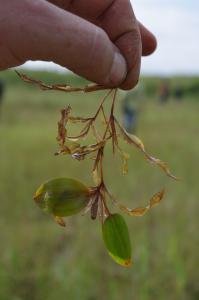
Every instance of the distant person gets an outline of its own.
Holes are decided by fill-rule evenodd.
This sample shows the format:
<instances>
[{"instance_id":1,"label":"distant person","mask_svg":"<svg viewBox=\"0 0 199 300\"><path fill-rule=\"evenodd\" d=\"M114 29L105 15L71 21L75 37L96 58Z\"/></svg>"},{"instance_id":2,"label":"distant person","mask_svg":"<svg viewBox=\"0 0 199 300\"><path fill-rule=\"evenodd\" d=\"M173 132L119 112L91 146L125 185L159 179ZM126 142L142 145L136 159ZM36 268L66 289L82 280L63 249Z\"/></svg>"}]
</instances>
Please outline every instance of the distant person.
<instances>
[{"instance_id":1,"label":"distant person","mask_svg":"<svg viewBox=\"0 0 199 300\"><path fill-rule=\"evenodd\" d=\"M127 132L131 133L135 133L137 125L137 113L136 109L132 107L132 103L133 99L132 95L127 95L123 101L123 108L122 106L123 114L123 122L124 128L125 128Z\"/></svg>"},{"instance_id":2,"label":"distant person","mask_svg":"<svg viewBox=\"0 0 199 300\"><path fill-rule=\"evenodd\" d=\"M150 54L156 49L156 39L142 24L137 21L130 0L118 0L112 1L108 0L76 1L67 0L63 1L55 0L38 0L34 1L30 0L0 0L0 34L1 38L0 53L0 70L4 70L9 68L18 66L29 60L33 60L52 61L71 70L77 74L99 84L110 87L119 87L123 89L131 89L137 84L139 77L141 60L141 56Z\"/></svg>"},{"instance_id":3,"label":"distant person","mask_svg":"<svg viewBox=\"0 0 199 300\"><path fill-rule=\"evenodd\" d=\"M167 103L170 95L170 90L168 81L163 81L160 86L159 89L159 101L162 105L163 104Z\"/></svg>"},{"instance_id":4,"label":"distant person","mask_svg":"<svg viewBox=\"0 0 199 300\"><path fill-rule=\"evenodd\" d=\"M176 101L181 102L181 101L183 97L184 92L182 87L178 86L174 89L174 96Z\"/></svg>"},{"instance_id":5,"label":"distant person","mask_svg":"<svg viewBox=\"0 0 199 300\"><path fill-rule=\"evenodd\" d=\"M139 86L134 89L128 92L127 93L122 103L123 123L123 125L127 132L134 134L136 134L135 133L137 129L138 121L139 107L141 102L140 95L141 90L140 86Z\"/></svg>"}]
</instances>

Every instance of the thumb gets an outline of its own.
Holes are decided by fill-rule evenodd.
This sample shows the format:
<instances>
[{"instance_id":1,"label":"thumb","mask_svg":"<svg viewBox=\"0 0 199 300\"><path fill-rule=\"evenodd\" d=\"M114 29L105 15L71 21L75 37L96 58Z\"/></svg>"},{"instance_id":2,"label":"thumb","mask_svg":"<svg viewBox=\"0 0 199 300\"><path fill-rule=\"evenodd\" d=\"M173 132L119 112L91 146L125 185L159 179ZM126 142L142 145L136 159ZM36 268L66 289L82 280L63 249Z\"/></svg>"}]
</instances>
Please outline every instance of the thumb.
<instances>
[{"instance_id":1,"label":"thumb","mask_svg":"<svg viewBox=\"0 0 199 300\"><path fill-rule=\"evenodd\" d=\"M124 58L119 51L113 44L103 30L87 21L79 17L61 9L45 1L40 0L30 1L27 0L22 3L12 4L12 10L10 10L8 2L4 5L2 13L7 16L6 20L0 21L0 33L7 33L3 40L3 44L4 48L0 49L0 68L3 69L21 64L27 60L37 60L52 61L59 64L88 79L103 85L112 86L118 86L125 78L127 71L126 63Z\"/></svg>"}]
</instances>

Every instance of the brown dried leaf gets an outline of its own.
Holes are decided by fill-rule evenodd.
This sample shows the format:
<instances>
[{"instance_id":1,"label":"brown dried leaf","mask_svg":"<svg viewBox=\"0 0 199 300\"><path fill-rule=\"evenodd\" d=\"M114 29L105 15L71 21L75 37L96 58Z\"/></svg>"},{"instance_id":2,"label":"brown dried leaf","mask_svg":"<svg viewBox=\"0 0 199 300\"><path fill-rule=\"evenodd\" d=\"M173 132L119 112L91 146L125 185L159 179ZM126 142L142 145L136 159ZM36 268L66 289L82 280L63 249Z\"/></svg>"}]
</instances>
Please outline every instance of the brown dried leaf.
<instances>
[{"instance_id":1,"label":"brown dried leaf","mask_svg":"<svg viewBox=\"0 0 199 300\"><path fill-rule=\"evenodd\" d=\"M64 154L64 155L69 154L69 155L74 153L80 149L81 147L82 146L78 143L72 141L68 141L67 144L68 145L63 145L60 150L55 153L55 155Z\"/></svg>"},{"instance_id":2,"label":"brown dried leaf","mask_svg":"<svg viewBox=\"0 0 199 300\"><path fill-rule=\"evenodd\" d=\"M166 163L163 161L154 157L147 155L147 159L152 163L160 167L167 175L168 176L172 178L172 179L179 180L179 178L178 178L171 173Z\"/></svg>"},{"instance_id":3,"label":"brown dried leaf","mask_svg":"<svg viewBox=\"0 0 199 300\"><path fill-rule=\"evenodd\" d=\"M135 217L139 216L139 217L144 215L147 211L154 207L158 205L159 203L163 198L165 191L163 188L160 192L158 192L152 196L153 197L149 200L149 204L145 207L139 207L132 209L128 208L125 206L119 203L118 202L113 196L109 194L114 204L119 207L122 211L126 213L130 216L135 216Z\"/></svg>"},{"instance_id":4,"label":"brown dried leaf","mask_svg":"<svg viewBox=\"0 0 199 300\"><path fill-rule=\"evenodd\" d=\"M148 211L148 207L140 207L133 209L130 211L128 209L128 212L126 211L130 216L142 216ZM124 212L124 209L123 210Z\"/></svg>"},{"instance_id":5,"label":"brown dried leaf","mask_svg":"<svg viewBox=\"0 0 199 300\"><path fill-rule=\"evenodd\" d=\"M117 120L116 118L115 121L119 128L120 132L121 135L126 143L135 145L138 148L143 152L145 152L145 148L143 143L137 136L130 134L121 126Z\"/></svg>"},{"instance_id":6,"label":"brown dried leaf","mask_svg":"<svg viewBox=\"0 0 199 300\"><path fill-rule=\"evenodd\" d=\"M165 193L165 189L163 189L159 192L158 192L152 196L151 200L150 198L149 204L150 208L154 207L159 204L159 203L163 198Z\"/></svg>"},{"instance_id":7,"label":"brown dried leaf","mask_svg":"<svg viewBox=\"0 0 199 300\"><path fill-rule=\"evenodd\" d=\"M51 85L43 82L42 81L31 78L24 74L22 74L15 70L15 71L17 74L24 82L34 84L38 86L43 90L57 90L65 92L86 92L84 93L91 92L101 90L109 89L110 88L106 87L96 84L90 84L84 87L73 87L69 85L55 84Z\"/></svg>"},{"instance_id":8,"label":"brown dried leaf","mask_svg":"<svg viewBox=\"0 0 199 300\"><path fill-rule=\"evenodd\" d=\"M123 152L123 170L122 168L123 172L123 175L126 175L128 172L128 159L130 158L129 154Z\"/></svg>"},{"instance_id":9,"label":"brown dried leaf","mask_svg":"<svg viewBox=\"0 0 199 300\"><path fill-rule=\"evenodd\" d=\"M137 147L144 152L145 150L145 148L143 143L136 135L132 135L131 133L130 137L135 146Z\"/></svg>"},{"instance_id":10,"label":"brown dried leaf","mask_svg":"<svg viewBox=\"0 0 199 300\"><path fill-rule=\"evenodd\" d=\"M69 106L67 107L66 108L61 110L61 118L59 122L58 120L58 131L57 140L60 144L61 145L63 146L65 143L66 136L67 134L66 125L68 121L69 113L70 115L71 107Z\"/></svg>"},{"instance_id":11,"label":"brown dried leaf","mask_svg":"<svg viewBox=\"0 0 199 300\"><path fill-rule=\"evenodd\" d=\"M84 146L84 150L85 152L89 152L90 153L95 151L98 150L104 146L106 140L102 140L104 141L101 141L95 144L87 145L89 146Z\"/></svg>"},{"instance_id":12,"label":"brown dried leaf","mask_svg":"<svg viewBox=\"0 0 199 300\"><path fill-rule=\"evenodd\" d=\"M128 161L130 157L130 155L122 150L118 144L117 146L117 150L118 148L119 153L121 156L123 162L122 167L122 171L123 175L126 175L128 172Z\"/></svg>"},{"instance_id":13,"label":"brown dried leaf","mask_svg":"<svg viewBox=\"0 0 199 300\"><path fill-rule=\"evenodd\" d=\"M71 143L71 145L65 145L61 150L56 153L56 155L63 154L69 154L74 158L78 160L82 160L86 157L85 156L90 154L96 151L97 151L103 147L106 141L107 140L103 140L98 143L84 146L80 146L80 144L75 143Z\"/></svg>"},{"instance_id":14,"label":"brown dried leaf","mask_svg":"<svg viewBox=\"0 0 199 300\"><path fill-rule=\"evenodd\" d=\"M179 180L178 178L171 173L166 163L148 154L146 151L143 143L137 136L129 134L125 130L119 123L117 120L115 120L120 130L120 132L124 140L125 141L129 144L133 144L144 154L148 161L160 167L167 175L168 176L172 178L172 179Z\"/></svg>"}]
</instances>

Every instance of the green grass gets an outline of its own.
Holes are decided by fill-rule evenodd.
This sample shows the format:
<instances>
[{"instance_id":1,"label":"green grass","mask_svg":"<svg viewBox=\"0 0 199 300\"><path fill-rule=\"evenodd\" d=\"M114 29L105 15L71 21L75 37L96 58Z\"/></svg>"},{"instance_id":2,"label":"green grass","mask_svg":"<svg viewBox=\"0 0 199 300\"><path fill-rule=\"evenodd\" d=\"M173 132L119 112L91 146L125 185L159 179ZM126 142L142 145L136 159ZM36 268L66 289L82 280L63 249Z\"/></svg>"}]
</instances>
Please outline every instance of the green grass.
<instances>
[{"instance_id":1,"label":"green grass","mask_svg":"<svg viewBox=\"0 0 199 300\"><path fill-rule=\"evenodd\" d=\"M125 218L128 224L133 245L133 266L129 269L124 269L114 263L107 254L102 241L100 224L90 219L88 215L68 218L66 230L55 224L52 219L37 208L31 198L39 184L49 178L63 176L75 177L88 184L92 184L89 170L91 166L90 162L77 162L68 157L56 157L52 154L57 150L56 138L56 123L59 117L59 111L64 105L71 104L76 115L86 115L97 108L98 101L96 95L71 94L67 95L56 92L43 92L36 88L29 88L24 84L8 85L0 117L0 206L0 230L1 234L0 251L0 300L54 300L58 299L83 300L165 300L195 300L199 298L199 273L198 202L199 193L198 176L199 145L198 134L199 102L185 97L182 103L176 103L171 99L167 105L161 107L148 95L140 115L137 135L142 138L149 152L169 163L172 171L183 180L175 182L166 177L159 169L146 163L141 154L124 144L125 151L132 154L129 166L129 174L125 177L121 175L119 158L111 159L110 148L107 149L106 180L116 196L130 207L146 204L151 195L165 186L166 194L164 201L142 218ZM120 109L121 101L118 102L117 113L121 119ZM151 81L146 79L148 87Z\"/></svg>"}]
</instances>

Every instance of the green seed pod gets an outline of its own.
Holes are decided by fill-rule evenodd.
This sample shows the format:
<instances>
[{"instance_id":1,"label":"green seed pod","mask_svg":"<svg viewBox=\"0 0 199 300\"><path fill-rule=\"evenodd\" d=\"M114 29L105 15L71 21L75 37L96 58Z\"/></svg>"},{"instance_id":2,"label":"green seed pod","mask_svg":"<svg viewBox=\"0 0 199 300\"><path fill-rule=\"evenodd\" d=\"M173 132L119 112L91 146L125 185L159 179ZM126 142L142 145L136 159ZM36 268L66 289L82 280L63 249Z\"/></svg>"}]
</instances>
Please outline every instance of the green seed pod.
<instances>
[{"instance_id":1,"label":"green seed pod","mask_svg":"<svg viewBox=\"0 0 199 300\"><path fill-rule=\"evenodd\" d=\"M113 214L109 216L108 216L103 225L102 226L102 231L103 239L109 254L117 263L125 267L129 267L131 264L131 244L128 229L124 219L121 215L117 214Z\"/></svg>"},{"instance_id":2,"label":"green seed pod","mask_svg":"<svg viewBox=\"0 0 199 300\"><path fill-rule=\"evenodd\" d=\"M70 178L57 178L48 181L40 186L36 192L34 198L35 201L41 209L55 216L62 217L66 216L70 216L78 213L87 206L90 199L90 194L89 190L85 185L78 181Z\"/></svg>"}]
</instances>

